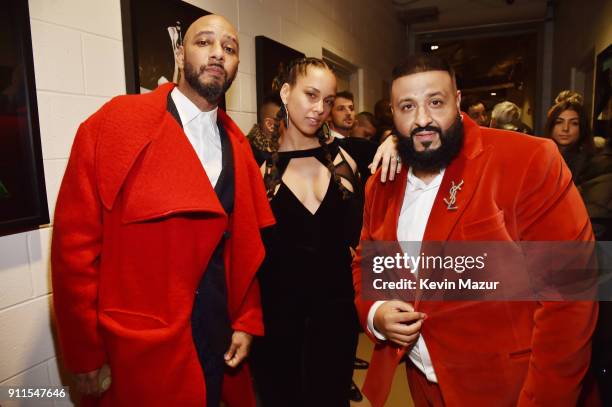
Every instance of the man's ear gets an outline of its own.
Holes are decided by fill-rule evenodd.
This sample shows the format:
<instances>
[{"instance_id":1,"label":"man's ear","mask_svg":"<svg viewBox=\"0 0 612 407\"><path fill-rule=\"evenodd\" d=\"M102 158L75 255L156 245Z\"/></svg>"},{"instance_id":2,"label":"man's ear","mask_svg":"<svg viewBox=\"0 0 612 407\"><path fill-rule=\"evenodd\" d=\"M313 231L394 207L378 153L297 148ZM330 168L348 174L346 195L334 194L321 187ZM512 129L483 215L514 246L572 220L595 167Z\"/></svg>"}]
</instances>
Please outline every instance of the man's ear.
<instances>
[{"instance_id":1,"label":"man's ear","mask_svg":"<svg viewBox=\"0 0 612 407\"><path fill-rule=\"evenodd\" d=\"M462 91L458 90L456 92L456 100L457 108L458 112L461 112L461 92Z\"/></svg>"},{"instance_id":2,"label":"man's ear","mask_svg":"<svg viewBox=\"0 0 612 407\"><path fill-rule=\"evenodd\" d=\"M275 121L273 118L268 117L264 119L263 124L264 127L266 132L270 134L274 131L274 127Z\"/></svg>"},{"instance_id":3,"label":"man's ear","mask_svg":"<svg viewBox=\"0 0 612 407\"><path fill-rule=\"evenodd\" d=\"M181 45L177 47L177 49L175 55L176 62L178 67L182 72L184 68L184 47L185 46Z\"/></svg>"},{"instance_id":4,"label":"man's ear","mask_svg":"<svg viewBox=\"0 0 612 407\"><path fill-rule=\"evenodd\" d=\"M289 83L284 83L281 88L279 93L283 104L285 105L287 104L290 92L290 87Z\"/></svg>"}]
</instances>

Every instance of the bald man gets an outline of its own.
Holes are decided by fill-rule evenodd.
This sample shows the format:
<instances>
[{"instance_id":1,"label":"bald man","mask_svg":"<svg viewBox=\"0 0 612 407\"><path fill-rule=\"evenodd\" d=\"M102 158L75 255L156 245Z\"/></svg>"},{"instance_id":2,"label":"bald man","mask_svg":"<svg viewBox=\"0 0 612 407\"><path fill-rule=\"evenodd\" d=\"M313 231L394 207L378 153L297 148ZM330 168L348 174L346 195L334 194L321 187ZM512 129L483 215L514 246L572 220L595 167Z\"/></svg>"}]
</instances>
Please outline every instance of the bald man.
<instances>
[{"instance_id":1,"label":"bald man","mask_svg":"<svg viewBox=\"0 0 612 407\"><path fill-rule=\"evenodd\" d=\"M244 134L217 104L237 74L239 45L236 30L223 16L209 15L192 23L176 56L180 74L179 84L165 84L149 94L116 97L82 123L77 133L57 201L52 244L52 274L56 319L63 364L74 373L78 391L88 400L103 406L218 406L223 398L228 406L251 406L255 404L245 363L253 335L263 335L259 290L255 274L265 254L258 230L274 222L256 164Z\"/></svg>"},{"instance_id":2,"label":"bald man","mask_svg":"<svg viewBox=\"0 0 612 407\"><path fill-rule=\"evenodd\" d=\"M282 102L278 92L274 92L265 95L259 109L258 123L254 124L247 136L257 163L260 165L269 157L272 150L271 146L272 140L271 140L274 129L276 117L280 109Z\"/></svg>"}]
</instances>

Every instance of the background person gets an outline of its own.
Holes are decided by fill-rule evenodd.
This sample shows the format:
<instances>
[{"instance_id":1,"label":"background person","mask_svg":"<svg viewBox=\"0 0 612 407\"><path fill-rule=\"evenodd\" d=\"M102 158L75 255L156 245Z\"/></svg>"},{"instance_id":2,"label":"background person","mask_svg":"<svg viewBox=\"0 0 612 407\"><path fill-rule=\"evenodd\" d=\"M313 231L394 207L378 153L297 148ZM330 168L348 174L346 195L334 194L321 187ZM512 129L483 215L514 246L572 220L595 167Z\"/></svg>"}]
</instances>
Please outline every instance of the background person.
<instances>
[{"instance_id":1,"label":"background person","mask_svg":"<svg viewBox=\"0 0 612 407\"><path fill-rule=\"evenodd\" d=\"M597 241L612 241L612 152L609 143L600 151L595 151L594 142L589 129L589 122L582 101L582 95L568 90L561 92L555 100L556 104L549 110L545 127L546 133L558 146L571 172L575 183L583 199L590 218ZM612 366L612 329L609 322L612 315L612 309L609 302L601 302L597 327L593 339L593 352L591 370L598 382L603 405L612 404L612 377L610 373Z\"/></svg>"},{"instance_id":2,"label":"background person","mask_svg":"<svg viewBox=\"0 0 612 407\"><path fill-rule=\"evenodd\" d=\"M345 138L350 136L356 121L355 119L354 98L353 94L348 91L342 91L337 93L329 119L329 125L332 136L339 138Z\"/></svg>"},{"instance_id":3,"label":"background person","mask_svg":"<svg viewBox=\"0 0 612 407\"><path fill-rule=\"evenodd\" d=\"M466 98L465 102L461 104L465 105L462 110L467 113L469 117L473 120L480 126L489 127L490 122L485 105L481 100L470 98Z\"/></svg>"},{"instance_id":4,"label":"background person","mask_svg":"<svg viewBox=\"0 0 612 407\"><path fill-rule=\"evenodd\" d=\"M384 98L376 102L374 109L374 115L376 119L377 127L377 133L373 141L377 143L382 144L389 135L391 135L393 127L393 120L389 100Z\"/></svg>"},{"instance_id":5,"label":"background person","mask_svg":"<svg viewBox=\"0 0 612 407\"><path fill-rule=\"evenodd\" d=\"M491 118L490 127L495 128L520 132L527 134L533 134L533 130L521 121L521 109L515 104L509 101L504 101L495 105L491 113Z\"/></svg>"},{"instance_id":6,"label":"background person","mask_svg":"<svg viewBox=\"0 0 612 407\"><path fill-rule=\"evenodd\" d=\"M586 178L586 173L591 159L594 153L594 146L592 137L591 137L586 113L583 106L577 98L569 98L551 107L548 112L545 127L545 136L553 140L557 146L571 172L575 184L580 185Z\"/></svg>"},{"instance_id":7,"label":"background person","mask_svg":"<svg viewBox=\"0 0 612 407\"><path fill-rule=\"evenodd\" d=\"M377 131L375 118L373 114L369 112L365 111L357 114L356 117L356 124L351 134L351 137L364 138L362 139L372 140L375 136Z\"/></svg>"},{"instance_id":8,"label":"background person","mask_svg":"<svg viewBox=\"0 0 612 407\"><path fill-rule=\"evenodd\" d=\"M274 130L275 118L282 104L278 92L274 92L265 96L259 110L258 123L254 124L247 136L252 148L256 161L259 165L264 161L271 151L271 137Z\"/></svg>"}]
</instances>

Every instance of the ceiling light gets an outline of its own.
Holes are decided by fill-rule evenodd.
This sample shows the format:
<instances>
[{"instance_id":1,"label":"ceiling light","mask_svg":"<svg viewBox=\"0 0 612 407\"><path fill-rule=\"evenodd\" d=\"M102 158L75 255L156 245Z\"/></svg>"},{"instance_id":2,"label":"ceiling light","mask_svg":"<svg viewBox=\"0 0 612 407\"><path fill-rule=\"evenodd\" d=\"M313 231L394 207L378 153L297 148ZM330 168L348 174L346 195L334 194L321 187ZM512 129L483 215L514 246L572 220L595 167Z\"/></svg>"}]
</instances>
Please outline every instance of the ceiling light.
<instances>
[{"instance_id":1,"label":"ceiling light","mask_svg":"<svg viewBox=\"0 0 612 407\"><path fill-rule=\"evenodd\" d=\"M491 92L490 94L491 96L495 96L498 94L495 92Z\"/></svg>"},{"instance_id":2,"label":"ceiling light","mask_svg":"<svg viewBox=\"0 0 612 407\"><path fill-rule=\"evenodd\" d=\"M431 45L430 48L432 51L435 50L436 50L440 47L437 45Z\"/></svg>"}]
</instances>

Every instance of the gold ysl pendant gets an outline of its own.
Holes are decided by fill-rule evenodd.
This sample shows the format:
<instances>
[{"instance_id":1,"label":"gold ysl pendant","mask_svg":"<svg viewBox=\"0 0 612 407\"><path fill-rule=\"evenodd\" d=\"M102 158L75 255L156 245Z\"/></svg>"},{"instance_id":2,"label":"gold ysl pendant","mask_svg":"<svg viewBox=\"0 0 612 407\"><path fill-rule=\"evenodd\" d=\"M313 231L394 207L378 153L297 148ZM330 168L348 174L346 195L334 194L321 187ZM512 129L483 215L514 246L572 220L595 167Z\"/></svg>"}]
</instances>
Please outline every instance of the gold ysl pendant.
<instances>
[{"instance_id":1,"label":"gold ysl pendant","mask_svg":"<svg viewBox=\"0 0 612 407\"><path fill-rule=\"evenodd\" d=\"M451 181L451 187L449 191L449 198L444 198L443 200L446 204L449 211L458 209L456 205L455 207L456 199L456 195L459 190L461 190L461 188L464 182L462 179L459 184L455 185L454 181Z\"/></svg>"}]
</instances>

